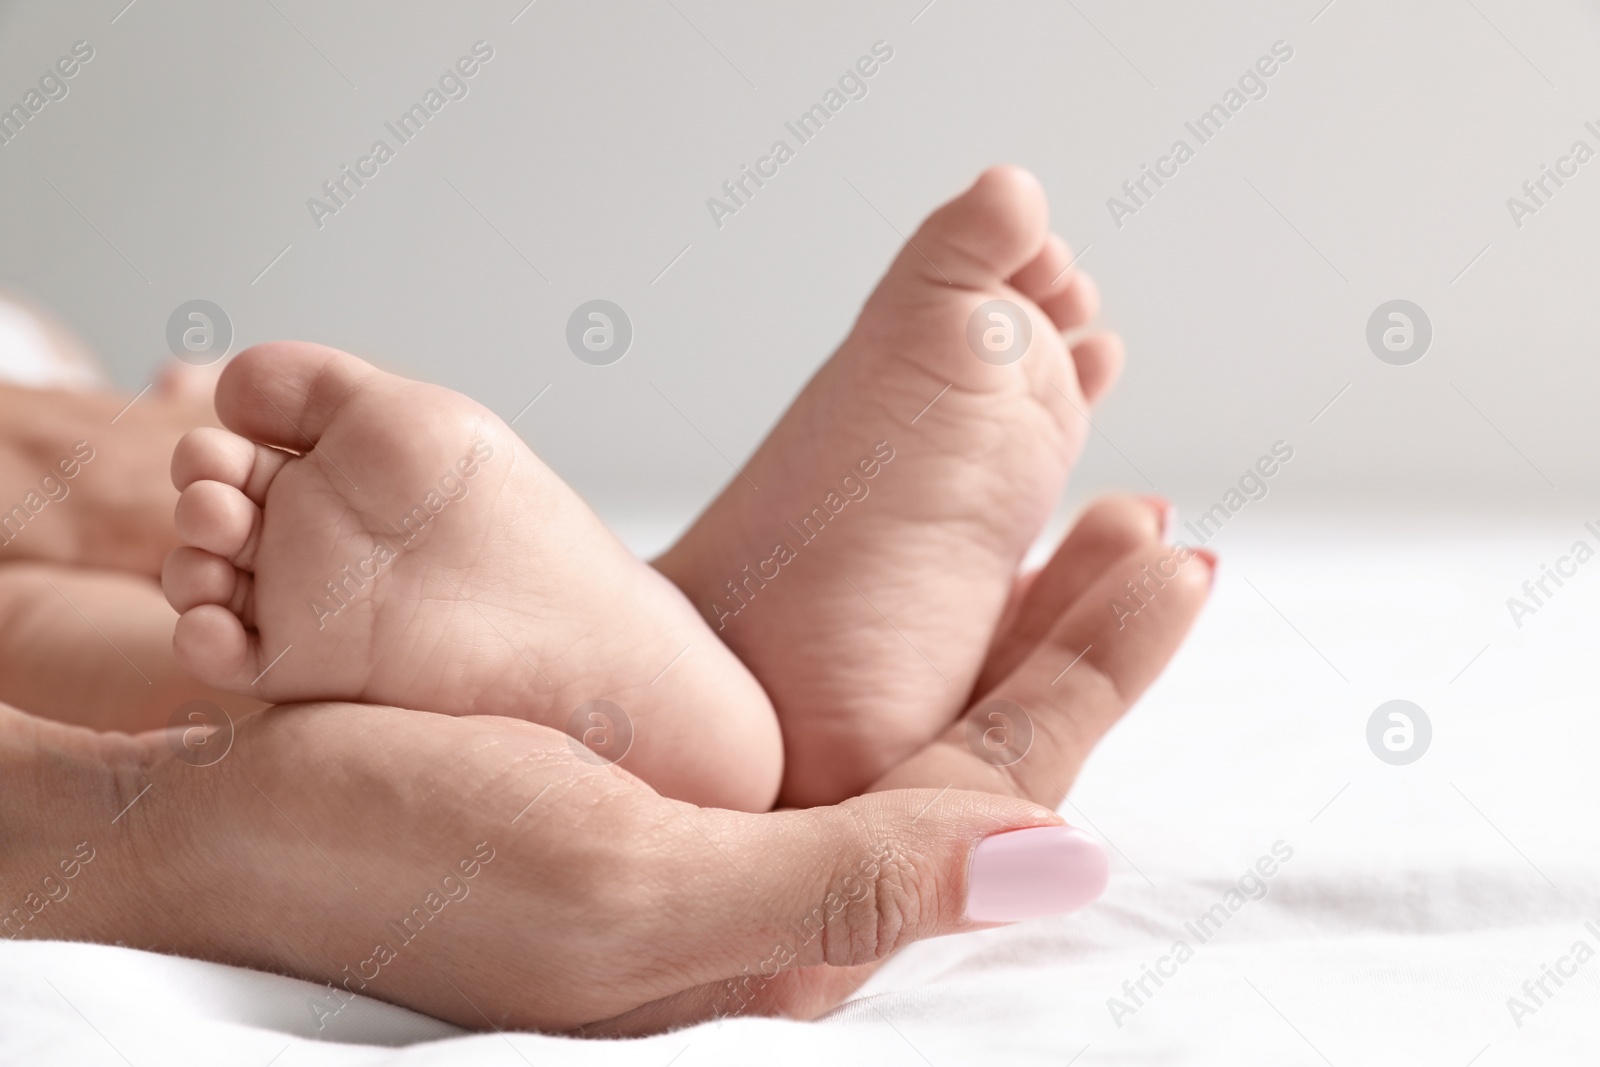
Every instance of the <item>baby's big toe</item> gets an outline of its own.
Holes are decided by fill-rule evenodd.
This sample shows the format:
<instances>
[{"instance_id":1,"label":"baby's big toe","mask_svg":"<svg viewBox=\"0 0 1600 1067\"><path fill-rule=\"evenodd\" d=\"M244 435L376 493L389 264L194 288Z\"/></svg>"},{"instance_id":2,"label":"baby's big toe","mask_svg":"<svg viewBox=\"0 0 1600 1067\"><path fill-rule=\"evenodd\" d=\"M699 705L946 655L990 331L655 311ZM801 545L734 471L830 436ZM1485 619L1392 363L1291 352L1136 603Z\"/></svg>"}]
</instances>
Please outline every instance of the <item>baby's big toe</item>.
<instances>
[{"instance_id":1,"label":"baby's big toe","mask_svg":"<svg viewBox=\"0 0 1600 1067\"><path fill-rule=\"evenodd\" d=\"M252 440L301 453L312 450L333 418L358 390L380 372L357 357L330 347L304 342L273 342L252 346L231 360L216 388L216 411L226 427Z\"/></svg>"},{"instance_id":2,"label":"baby's big toe","mask_svg":"<svg viewBox=\"0 0 1600 1067\"><path fill-rule=\"evenodd\" d=\"M896 262L891 274L909 274L927 281L976 289L991 288L1006 281L1038 255L1048 238L1048 207L1044 189L1031 173L1019 167L1002 165L989 168L964 192L935 211L918 230Z\"/></svg>"}]
</instances>

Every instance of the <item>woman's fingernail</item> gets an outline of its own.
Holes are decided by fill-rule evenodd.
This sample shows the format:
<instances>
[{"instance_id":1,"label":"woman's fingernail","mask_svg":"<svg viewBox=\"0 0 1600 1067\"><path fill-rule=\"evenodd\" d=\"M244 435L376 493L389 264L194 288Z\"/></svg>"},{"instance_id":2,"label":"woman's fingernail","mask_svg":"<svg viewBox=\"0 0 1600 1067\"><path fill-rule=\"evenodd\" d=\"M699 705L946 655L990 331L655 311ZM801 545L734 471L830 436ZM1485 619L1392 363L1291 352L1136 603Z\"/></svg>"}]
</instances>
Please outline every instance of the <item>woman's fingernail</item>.
<instances>
[{"instance_id":1,"label":"woman's fingernail","mask_svg":"<svg viewBox=\"0 0 1600 1067\"><path fill-rule=\"evenodd\" d=\"M1108 883L1109 863L1104 847L1082 831L1069 826L1043 826L991 834L978 843L970 860L966 917L971 922L1012 922L1075 911L1100 898Z\"/></svg>"},{"instance_id":2,"label":"woman's fingernail","mask_svg":"<svg viewBox=\"0 0 1600 1067\"><path fill-rule=\"evenodd\" d=\"M1193 550L1194 555L1202 560L1206 565L1213 579L1218 565L1218 558L1214 551L1207 548L1198 548Z\"/></svg>"},{"instance_id":3,"label":"woman's fingernail","mask_svg":"<svg viewBox=\"0 0 1600 1067\"><path fill-rule=\"evenodd\" d=\"M1171 502L1160 496L1147 495L1140 498L1157 513L1161 529L1161 539L1163 544L1170 543L1175 523L1176 512Z\"/></svg>"}]
</instances>

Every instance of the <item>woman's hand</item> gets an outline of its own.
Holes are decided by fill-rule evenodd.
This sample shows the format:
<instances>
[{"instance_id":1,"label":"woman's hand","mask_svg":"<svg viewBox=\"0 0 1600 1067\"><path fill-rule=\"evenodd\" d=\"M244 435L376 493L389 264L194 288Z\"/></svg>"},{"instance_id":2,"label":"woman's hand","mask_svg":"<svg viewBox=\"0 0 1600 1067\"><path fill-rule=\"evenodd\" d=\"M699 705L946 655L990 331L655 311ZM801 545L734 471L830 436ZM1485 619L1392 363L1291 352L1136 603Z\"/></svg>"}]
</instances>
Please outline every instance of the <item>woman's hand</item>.
<instances>
[{"instance_id":1,"label":"woman's hand","mask_svg":"<svg viewBox=\"0 0 1600 1067\"><path fill-rule=\"evenodd\" d=\"M208 368L188 368L167 374L160 383L138 399L114 393L40 390L0 384L0 563L22 560L45 561L158 576L166 553L177 544L172 513L178 496L170 481L170 457L179 438L193 427L216 423L205 383L216 375Z\"/></svg>"},{"instance_id":2,"label":"woman's hand","mask_svg":"<svg viewBox=\"0 0 1600 1067\"><path fill-rule=\"evenodd\" d=\"M1059 822L1046 808L1004 797L967 800L930 791L886 794L827 809L754 816L668 801L623 771L580 753L564 734L513 719L449 717L361 705L307 705L271 709L240 722L227 755L206 767L168 756L164 740L93 734L0 709L0 784L9 857L0 872L0 901L19 908L5 935L114 942L297 975L333 986L309 1011L335 1012L352 991L376 996L473 1028L574 1029L677 996L682 1003L629 1027L640 1030L705 1016L717 985L761 964L819 906L826 919L814 938L798 946L793 965L866 962L920 937L961 929L967 856L976 841L995 831ZM837 892L848 905L828 915L828 895ZM70 882L55 867L77 857Z\"/></svg>"},{"instance_id":3,"label":"woman's hand","mask_svg":"<svg viewBox=\"0 0 1600 1067\"><path fill-rule=\"evenodd\" d=\"M356 991L469 1026L638 1033L742 1011L816 1015L849 994L869 967L914 940L1082 906L1101 889L1105 856L1051 812L1085 755L1171 656L1202 604L1211 578L1204 561L1181 564L1132 620L1108 610L1123 586L1173 553L1152 538L1058 595L1066 605L990 695L1020 705L1033 732L1026 754L970 740L962 723L890 774L875 793L830 807L755 816L671 802L556 732L516 720L449 717L348 704L271 708L197 747L222 759L172 759L163 740L103 735L0 713L0 803L13 856L0 876L4 901L42 902L37 877L87 848L95 858L77 864L70 895L43 905L8 933L114 941L299 975L330 986L307 1010L322 1018ZM1033 857L1019 868L1004 856L1021 844Z\"/></svg>"},{"instance_id":4,"label":"woman's hand","mask_svg":"<svg viewBox=\"0 0 1600 1067\"><path fill-rule=\"evenodd\" d=\"M177 438L195 426L216 424L211 399L219 368L173 363L137 398L112 393L39 390L0 384L0 700L59 721L134 732L165 723L180 705L199 696L220 702L236 714L261 705L216 693L191 680L178 666L170 649L175 618L157 583L164 556L177 542L173 514L177 495L170 476L170 457Z\"/></svg>"}]
</instances>

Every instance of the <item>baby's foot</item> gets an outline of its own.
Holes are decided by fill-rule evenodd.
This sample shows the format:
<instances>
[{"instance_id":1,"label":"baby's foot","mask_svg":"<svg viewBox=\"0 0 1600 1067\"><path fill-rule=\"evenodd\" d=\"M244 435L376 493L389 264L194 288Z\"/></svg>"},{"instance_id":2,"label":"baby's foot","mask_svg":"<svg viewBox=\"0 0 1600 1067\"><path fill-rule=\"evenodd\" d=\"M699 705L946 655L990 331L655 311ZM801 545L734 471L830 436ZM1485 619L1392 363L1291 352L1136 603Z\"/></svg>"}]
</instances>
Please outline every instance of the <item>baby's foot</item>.
<instances>
[{"instance_id":1,"label":"baby's foot","mask_svg":"<svg viewBox=\"0 0 1600 1067\"><path fill-rule=\"evenodd\" d=\"M196 429L181 442L172 460L181 547L170 556L163 577L168 599L180 613L174 643L179 662L203 682L273 702L344 699L459 715L488 714L526 719L581 736L614 760L633 735L622 764L669 796L705 805L766 810L781 777L781 738L762 689L668 581L626 552L581 501L493 414L460 394L379 371L351 355L312 344L280 343L255 347L234 358L217 385L216 405L226 430ZM584 705L598 699L620 706L627 720Z\"/></svg>"},{"instance_id":2,"label":"baby's foot","mask_svg":"<svg viewBox=\"0 0 1600 1067\"><path fill-rule=\"evenodd\" d=\"M842 346L808 385L746 467L658 567L688 593L720 635L757 675L777 707L787 749L783 798L790 803L828 803L854 794L944 730L966 704L1019 564L1054 507L1087 433L1086 410L1109 387L1121 363L1121 343L1113 333L1092 333L1071 344L1060 333L1087 326L1097 310L1098 293L1048 226L1045 194L1030 173L998 166L929 218L896 259ZM989 316L1009 309L989 301L1007 301L1031 329L1031 343L1008 363L1007 343L1025 324Z\"/></svg>"}]
</instances>

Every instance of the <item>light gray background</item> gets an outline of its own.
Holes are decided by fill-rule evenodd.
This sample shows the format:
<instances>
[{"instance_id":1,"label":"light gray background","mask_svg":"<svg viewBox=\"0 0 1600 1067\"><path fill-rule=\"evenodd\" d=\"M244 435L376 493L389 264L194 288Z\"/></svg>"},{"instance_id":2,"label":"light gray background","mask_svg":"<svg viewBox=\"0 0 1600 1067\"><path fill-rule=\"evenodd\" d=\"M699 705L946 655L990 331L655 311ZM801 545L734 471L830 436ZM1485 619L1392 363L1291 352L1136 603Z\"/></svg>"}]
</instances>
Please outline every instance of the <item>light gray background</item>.
<instances>
[{"instance_id":1,"label":"light gray background","mask_svg":"<svg viewBox=\"0 0 1600 1067\"><path fill-rule=\"evenodd\" d=\"M132 388L165 360L165 319L180 302L204 296L230 311L240 345L281 336L323 340L475 395L508 419L550 385L516 428L613 522L642 509L682 523L710 497L840 339L901 238L988 163L1011 160L1034 169L1050 190L1056 228L1080 249L1130 350L1125 380L1104 409L1066 507L1100 487L1160 488L1192 514L1214 502L1278 438L1292 442L1296 457L1238 522L1285 509L1584 511L1600 483L1593 404L1600 160L1592 162L1519 232L1505 200L1580 137L1600 148L1581 123L1600 118L1600 10L1576 0L1189 4L914 0L744 4L720 0L406 2L36 0L0 5L0 103L12 104L74 40L90 40L97 56L0 157L0 283L34 297L88 337ZM494 46L495 59L323 230L314 228L305 203L480 38ZM881 38L895 57L753 202L718 231L704 203ZM1115 228L1105 202L1280 39L1295 57L1138 215ZM621 303L636 327L632 351L613 367L585 366L564 348L568 312L596 296ZM1363 340L1368 313L1397 296L1419 302L1434 321L1433 350L1409 368L1381 364Z\"/></svg>"}]
</instances>

